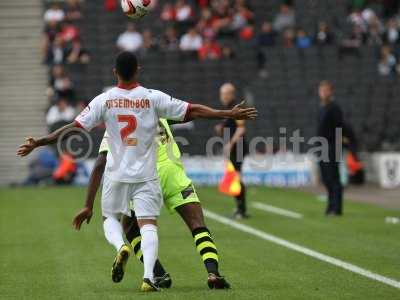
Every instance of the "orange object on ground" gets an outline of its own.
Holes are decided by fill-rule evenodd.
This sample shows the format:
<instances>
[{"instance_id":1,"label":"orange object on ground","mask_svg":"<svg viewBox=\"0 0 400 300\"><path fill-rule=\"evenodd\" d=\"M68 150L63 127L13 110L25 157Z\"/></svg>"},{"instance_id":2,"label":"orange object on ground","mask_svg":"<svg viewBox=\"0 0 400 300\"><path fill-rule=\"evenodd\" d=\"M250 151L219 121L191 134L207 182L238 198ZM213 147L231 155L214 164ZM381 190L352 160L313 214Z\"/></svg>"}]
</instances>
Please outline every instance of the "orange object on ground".
<instances>
[{"instance_id":1,"label":"orange object on ground","mask_svg":"<svg viewBox=\"0 0 400 300\"><path fill-rule=\"evenodd\" d=\"M239 172L236 171L231 161L229 159L226 164L226 167L224 175L219 185L219 191L230 196L238 196L241 192L240 176Z\"/></svg>"},{"instance_id":2,"label":"orange object on ground","mask_svg":"<svg viewBox=\"0 0 400 300\"><path fill-rule=\"evenodd\" d=\"M347 165L349 170L349 174L351 175L355 175L356 173L362 169L363 169L363 166L361 162L357 160L353 154L351 153L350 152L347 156Z\"/></svg>"},{"instance_id":3,"label":"orange object on ground","mask_svg":"<svg viewBox=\"0 0 400 300\"><path fill-rule=\"evenodd\" d=\"M61 154L59 166L57 168L53 173L53 178L56 180L60 180L66 178L71 175L71 174L76 172L77 166L75 161L73 157L68 154L63 153L65 154Z\"/></svg>"}]
</instances>

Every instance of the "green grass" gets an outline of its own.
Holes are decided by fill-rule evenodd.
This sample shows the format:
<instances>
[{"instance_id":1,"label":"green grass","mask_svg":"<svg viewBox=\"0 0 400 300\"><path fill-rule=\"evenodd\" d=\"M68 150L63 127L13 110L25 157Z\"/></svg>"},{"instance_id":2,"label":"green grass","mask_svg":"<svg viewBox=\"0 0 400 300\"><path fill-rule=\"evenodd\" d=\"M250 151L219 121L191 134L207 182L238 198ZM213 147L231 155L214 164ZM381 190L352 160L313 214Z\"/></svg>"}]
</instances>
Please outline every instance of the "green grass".
<instances>
[{"instance_id":1,"label":"green grass","mask_svg":"<svg viewBox=\"0 0 400 300\"><path fill-rule=\"evenodd\" d=\"M369 279L271 243L211 220L206 220L214 235L220 254L220 262L223 274L227 276L233 287L231 291L209 291L205 286L206 273L198 255L195 251L191 236L179 217L164 212L160 220L160 259L174 278L173 289L149 295L138 292L142 267L134 258L129 262L127 274L123 282L117 285L111 282L110 269L115 252L103 237L99 205L90 226L85 224L81 232L74 231L71 226L72 217L82 205L85 191L79 188L29 188L24 189L0 189L0 299L215 299L379 299L400 299L400 290ZM314 196L299 191L261 188L249 188L248 199L263 202L304 214L304 219L298 220L271 214L250 208L252 218L243 223L298 244L357 265L393 279L400 280L400 226L385 224L384 218L397 213L374 206L354 203L346 201L344 218L326 218L322 215L324 204L316 200ZM215 189L203 188L198 191L205 207L212 211L228 216L233 209L233 201L217 193Z\"/></svg>"}]
</instances>

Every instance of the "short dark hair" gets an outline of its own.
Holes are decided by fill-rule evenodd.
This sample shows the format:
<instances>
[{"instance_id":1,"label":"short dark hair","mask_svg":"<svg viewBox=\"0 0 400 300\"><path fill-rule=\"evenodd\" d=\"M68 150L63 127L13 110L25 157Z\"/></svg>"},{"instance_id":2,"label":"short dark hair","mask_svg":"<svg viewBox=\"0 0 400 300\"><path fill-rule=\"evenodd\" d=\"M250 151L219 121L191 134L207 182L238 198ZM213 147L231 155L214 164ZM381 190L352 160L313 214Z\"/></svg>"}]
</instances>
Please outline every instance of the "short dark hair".
<instances>
[{"instance_id":1,"label":"short dark hair","mask_svg":"<svg viewBox=\"0 0 400 300\"><path fill-rule=\"evenodd\" d=\"M138 67L138 63L136 55L130 52L126 51L119 53L116 59L115 64L115 68L117 73L121 78L122 80L127 81L132 80L136 74L137 72Z\"/></svg>"}]
</instances>

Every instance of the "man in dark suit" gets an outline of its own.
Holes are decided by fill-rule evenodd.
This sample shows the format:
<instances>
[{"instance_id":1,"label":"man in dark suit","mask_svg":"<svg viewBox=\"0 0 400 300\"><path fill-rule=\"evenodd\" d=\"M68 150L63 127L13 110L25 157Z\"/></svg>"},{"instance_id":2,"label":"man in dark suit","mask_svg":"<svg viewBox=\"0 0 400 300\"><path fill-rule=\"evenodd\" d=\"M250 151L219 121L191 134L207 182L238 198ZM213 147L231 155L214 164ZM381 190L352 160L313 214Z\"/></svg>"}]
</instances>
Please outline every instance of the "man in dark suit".
<instances>
[{"instance_id":1,"label":"man in dark suit","mask_svg":"<svg viewBox=\"0 0 400 300\"><path fill-rule=\"evenodd\" d=\"M334 101L334 88L331 82L327 81L322 81L319 86L320 107L317 133L317 135L326 139L328 148L327 150L328 157L322 158L319 163L322 181L328 192L328 204L326 210L326 215L333 216L340 216L342 213L343 187L340 179L339 166L339 158L337 153L341 153L341 149L338 148L342 146L340 139L338 143L337 131L343 129L343 114L341 109L338 104Z\"/></svg>"}]
</instances>

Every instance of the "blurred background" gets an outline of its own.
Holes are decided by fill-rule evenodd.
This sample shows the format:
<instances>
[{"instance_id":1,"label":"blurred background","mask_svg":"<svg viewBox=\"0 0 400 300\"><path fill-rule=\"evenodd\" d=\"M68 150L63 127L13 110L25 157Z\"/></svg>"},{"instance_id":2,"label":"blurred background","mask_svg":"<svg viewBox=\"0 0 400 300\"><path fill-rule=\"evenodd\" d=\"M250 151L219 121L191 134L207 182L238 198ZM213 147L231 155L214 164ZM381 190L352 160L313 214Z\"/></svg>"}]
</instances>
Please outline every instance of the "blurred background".
<instances>
[{"instance_id":1,"label":"blurred background","mask_svg":"<svg viewBox=\"0 0 400 300\"><path fill-rule=\"evenodd\" d=\"M400 184L400 59L400 27L399 0L341 0L335 1L289 0L199 0L153 1L150 13L139 21L131 22L122 13L119 2L115 0L89 1L72 0L58 1L19 1L3 0L0 4L1 49L0 92L2 99L1 116L0 185L29 185L63 183L81 185L86 183L104 128L97 128L90 133L94 144L89 150L85 138L76 146L90 151L87 159L76 161L74 156L51 147L38 150L29 159L16 159L15 150L27 136L41 136L71 121L93 97L115 83L112 71L114 57L121 50L133 51L141 58L140 84L162 90L178 98L219 107L219 87L227 81L237 86L238 97L259 108L260 116L257 121L248 123L246 135L249 140L255 137L274 137L273 144L258 143L250 156L270 162L267 167L254 170L253 166L245 162L243 176L250 184L315 188L318 182L317 168L307 153L311 145L304 142L296 153L288 146L283 150L278 138L289 136L296 130L307 140L316 134L319 106L318 85L321 80L330 80L335 86L335 101L341 106L352 143L349 152L357 157L357 169L346 156L340 169L343 183L369 184L366 189L397 188ZM224 172L222 162L218 157L205 157L205 143L215 135L213 122L196 121L174 129L177 136L185 137L190 143L182 146L188 173L197 184L216 184ZM222 154L222 147L216 147L215 154ZM296 157L305 158L298 163Z\"/></svg>"}]
</instances>

